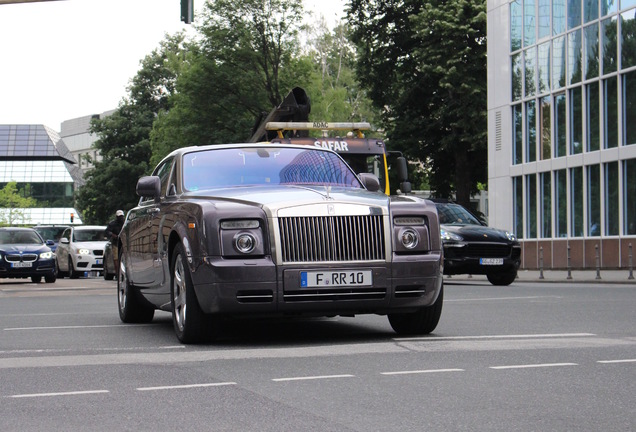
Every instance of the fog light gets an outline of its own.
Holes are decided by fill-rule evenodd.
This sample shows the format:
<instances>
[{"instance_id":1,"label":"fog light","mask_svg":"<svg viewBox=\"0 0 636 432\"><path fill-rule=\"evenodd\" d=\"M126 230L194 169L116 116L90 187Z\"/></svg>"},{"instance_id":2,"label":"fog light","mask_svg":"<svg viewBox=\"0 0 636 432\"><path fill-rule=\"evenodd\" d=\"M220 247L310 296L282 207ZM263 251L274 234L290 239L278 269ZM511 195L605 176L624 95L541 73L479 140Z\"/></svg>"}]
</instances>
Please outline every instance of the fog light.
<instances>
[{"instance_id":1,"label":"fog light","mask_svg":"<svg viewBox=\"0 0 636 432\"><path fill-rule=\"evenodd\" d=\"M255 249L256 245L256 241L255 237L251 234L247 233L238 233L234 238L234 246L237 251L241 253L246 254L251 253Z\"/></svg>"},{"instance_id":2,"label":"fog light","mask_svg":"<svg viewBox=\"0 0 636 432\"><path fill-rule=\"evenodd\" d=\"M400 236L403 246L408 249L414 249L418 245L419 237L417 232L411 229L406 229L402 231Z\"/></svg>"}]
</instances>

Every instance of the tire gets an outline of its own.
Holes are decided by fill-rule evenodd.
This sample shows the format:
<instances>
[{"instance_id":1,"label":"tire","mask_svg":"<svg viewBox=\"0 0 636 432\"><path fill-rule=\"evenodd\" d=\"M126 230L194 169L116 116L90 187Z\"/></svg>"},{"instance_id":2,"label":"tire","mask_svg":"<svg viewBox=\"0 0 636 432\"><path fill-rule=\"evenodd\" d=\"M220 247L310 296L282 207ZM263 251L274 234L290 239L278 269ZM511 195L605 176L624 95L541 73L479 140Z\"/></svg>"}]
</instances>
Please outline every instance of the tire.
<instances>
[{"instance_id":1,"label":"tire","mask_svg":"<svg viewBox=\"0 0 636 432\"><path fill-rule=\"evenodd\" d=\"M109 272L105 269L103 273L103 276L104 280L108 281L112 281L115 277L115 274L111 273L107 273Z\"/></svg>"},{"instance_id":2,"label":"tire","mask_svg":"<svg viewBox=\"0 0 636 432\"><path fill-rule=\"evenodd\" d=\"M171 300L173 323L176 335L180 342L187 344L198 343L210 340L214 337L213 320L202 311L198 303L194 289L190 272L182 246L180 243L175 249L171 267L172 272L171 279Z\"/></svg>"},{"instance_id":3,"label":"tire","mask_svg":"<svg viewBox=\"0 0 636 432\"><path fill-rule=\"evenodd\" d=\"M31 281L34 283L40 283L42 279L42 276L31 276Z\"/></svg>"},{"instance_id":4,"label":"tire","mask_svg":"<svg viewBox=\"0 0 636 432\"><path fill-rule=\"evenodd\" d=\"M487 278L492 285L499 286L506 286L511 284L516 279L517 275L517 271L515 270L505 273L497 273L487 274Z\"/></svg>"},{"instance_id":5,"label":"tire","mask_svg":"<svg viewBox=\"0 0 636 432\"><path fill-rule=\"evenodd\" d=\"M63 278L66 276L66 272L63 272L60 270L59 263L56 256L55 264L56 274L57 279L58 278Z\"/></svg>"},{"instance_id":6,"label":"tire","mask_svg":"<svg viewBox=\"0 0 636 432\"><path fill-rule=\"evenodd\" d=\"M69 255L68 260L68 270L69 278L71 279L75 279L79 278L80 274L80 273L75 270L74 267L72 260L72 259Z\"/></svg>"},{"instance_id":7,"label":"tire","mask_svg":"<svg viewBox=\"0 0 636 432\"><path fill-rule=\"evenodd\" d=\"M44 279L46 283L55 283L57 278L55 274L51 274L53 275L48 275L44 276Z\"/></svg>"},{"instance_id":8,"label":"tire","mask_svg":"<svg viewBox=\"0 0 636 432\"><path fill-rule=\"evenodd\" d=\"M117 282L117 297L120 320L125 323L147 323L153 320L155 309L146 305L140 300L133 286L128 279L126 264L126 258L124 253L121 255L119 276Z\"/></svg>"},{"instance_id":9,"label":"tire","mask_svg":"<svg viewBox=\"0 0 636 432\"><path fill-rule=\"evenodd\" d=\"M418 311L410 313L397 313L388 315L389 322L396 333L403 335L421 335L431 333L437 326L441 315L443 303L443 292L444 288L442 284L437 300L430 306L420 308Z\"/></svg>"}]
</instances>

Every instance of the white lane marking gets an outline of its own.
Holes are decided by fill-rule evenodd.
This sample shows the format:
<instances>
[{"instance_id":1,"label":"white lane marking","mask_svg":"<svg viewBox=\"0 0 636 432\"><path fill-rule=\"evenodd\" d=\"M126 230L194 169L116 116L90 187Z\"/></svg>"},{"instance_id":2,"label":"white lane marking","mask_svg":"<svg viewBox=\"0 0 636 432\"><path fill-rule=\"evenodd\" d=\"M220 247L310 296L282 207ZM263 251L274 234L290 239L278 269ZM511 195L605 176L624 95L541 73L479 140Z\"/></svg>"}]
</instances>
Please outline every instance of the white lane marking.
<instances>
[{"instance_id":1,"label":"white lane marking","mask_svg":"<svg viewBox=\"0 0 636 432\"><path fill-rule=\"evenodd\" d=\"M129 351L152 350L161 350L184 349L187 347L183 345L178 346L153 346L143 347L139 346L133 347L124 347L102 348L74 349L27 349L5 350L0 350L0 354L30 354L53 353L75 352L79 351L84 352L122 352Z\"/></svg>"},{"instance_id":2,"label":"white lane marking","mask_svg":"<svg viewBox=\"0 0 636 432\"><path fill-rule=\"evenodd\" d=\"M500 339L517 339L540 338L554 338L577 337L587 337L596 336L596 334L586 333L562 333L560 334L530 334L508 335L494 335L472 336L450 336L446 337L424 336L415 337L393 338L396 341L433 341L456 340L477 340Z\"/></svg>"},{"instance_id":3,"label":"white lane marking","mask_svg":"<svg viewBox=\"0 0 636 432\"><path fill-rule=\"evenodd\" d=\"M548 363L544 364L531 364L521 365L499 366L493 366L489 368L491 369L499 370L512 369L535 368L552 367L573 366L577 366L577 363Z\"/></svg>"},{"instance_id":4,"label":"white lane marking","mask_svg":"<svg viewBox=\"0 0 636 432\"><path fill-rule=\"evenodd\" d=\"M86 391L78 391L66 392L48 393L26 394L7 396L13 398L28 398L45 397L68 396L78 395L95 394L109 393L109 390L90 390Z\"/></svg>"},{"instance_id":5,"label":"white lane marking","mask_svg":"<svg viewBox=\"0 0 636 432\"><path fill-rule=\"evenodd\" d=\"M403 371L385 372L381 372L381 375L395 375L416 374L433 373L456 372L462 372L466 370L462 369L432 369L430 370L421 370Z\"/></svg>"},{"instance_id":6,"label":"white lane marking","mask_svg":"<svg viewBox=\"0 0 636 432\"><path fill-rule=\"evenodd\" d=\"M125 324L116 324L114 325L96 325L74 326L61 326L39 327L29 327L9 328L5 328L4 331L15 331L38 330L49 330L72 329L100 328L112 328L125 327L132 328L132 326ZM135 327L142 327L153 326L153 324L135 324L134 328Z\"/></svg>"},{"instance_id":7,"label":"white lane marking","mask_svg":"<svg viewBox=\"0 0 636 432\"><path fill-rule=\"evenodd\" d=\"M548 295L546 296L528 296L506 297L479 298L461 299L444 299L444 303L453 302L466 302L487 301L491 301L496 300L494 301L505 300L530 300L551 298L555 299L563 298L563 296Z\"/></svg>"},{"instance_id":8,"label":"white lane marking","mask_svg":"<svg viewBox=\"0 0 636 432\"><path fill-rule=\"evenodd\" d=\"M598 363L605 364L625 363L629 363L636 362L636 359L623 359L621 360L608 360L598 361Z\"/></svg>"},{"instance_id":9,"label":"white lane marking","mask_svg":"<svg viewBox=\"0 0 636 432\"><path fill-rule=\"evenodd\" d=\"M344 374L340 375L333 375L315 376L295 377L279 378L275 378L271 381L278 382L290 381L311 380L326 379L343 378L347 378L356 377L353 375Z\"/></svg>"},{"instance_id":10,"label":"white lane marking","mask_svg":"<svg viewBox=\"0 0 636 432\"><path fill-rule=\"evenodd\" d=\"M203 383L197 384L179 385L167 386L145 387L140 387L135 390L142 391L152 391L161 390L182 389L199 388L224 386L237 385L237 382L222 382L220 383Z\"/></svg>"}]
</instances>

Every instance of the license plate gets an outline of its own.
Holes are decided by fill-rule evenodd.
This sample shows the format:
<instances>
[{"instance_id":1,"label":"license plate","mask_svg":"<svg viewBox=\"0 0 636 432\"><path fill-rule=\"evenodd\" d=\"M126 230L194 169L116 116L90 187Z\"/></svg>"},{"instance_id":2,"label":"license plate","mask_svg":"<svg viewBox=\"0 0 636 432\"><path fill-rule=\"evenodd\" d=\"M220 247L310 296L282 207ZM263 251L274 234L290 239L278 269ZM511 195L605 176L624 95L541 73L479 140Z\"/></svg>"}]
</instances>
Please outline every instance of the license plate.
<instances>
[{"instance_id":1,"label":"license plate","mask_svg":"<svg viewBox=\"0 0 636 432\"><path fill-rule=\"evenodd\" d=\"M15 268L21 268L32 267L32 263L30 262L15 262L17 263L12 263L12 267Z\"/></svg>"},{"instance_id":2,"label":"license plate","mask_svg":"<svg viewBox=\"0 0 636 432\"><path fill-rule=\"evenodd\" d=\"M504 263L504 259L502 258L481 258L480 260L480 264L483 265L503 265Z\"/></svg>"},{"instance_id":3,"label":"license plate","mask_svg":"<svg viewBox=\"0 0 636 432\"><path fill-rule=\"evenodd\" d=\"M372 270L341 270L339 271L304 271L300 273L300 283L302 288L319 287L363 286L372 286Z\"/></svg>"},{"instance_id":4,"label":"license plate","mask_svg":"<svg viewBox=\"0 0 636 432\"><path fill-rule=\"evenodd\" d=\"M96 265L100 265L102 264L102 260L98 259L96 259L95 262Z\"/></svg>"}]
</instances>

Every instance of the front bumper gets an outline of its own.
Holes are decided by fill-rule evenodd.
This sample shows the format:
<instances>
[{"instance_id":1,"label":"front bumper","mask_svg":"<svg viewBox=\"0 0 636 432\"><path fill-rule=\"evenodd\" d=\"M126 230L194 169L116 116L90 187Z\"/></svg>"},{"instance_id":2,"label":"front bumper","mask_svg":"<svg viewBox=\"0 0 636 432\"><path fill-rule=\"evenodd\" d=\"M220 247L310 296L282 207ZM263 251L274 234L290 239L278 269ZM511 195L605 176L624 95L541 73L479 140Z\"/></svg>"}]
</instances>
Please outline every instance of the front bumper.
<instances>
[{"instance_id":1,"label":"front bumper","mask_svg":"<svg viewBox=\"0 0 636 432\"><path fill-rule=\"evenodd\" d=\"M440 252L414 256L394 256L392 262L305 264L277 266L268 258L252 260L230 260L218 258L202 260L191 275L201 309L207 313L237 316L266 316L305 315L316 316L351 315L367 313L382 314L393 312L405 312L433 304L440 292L442 281ZM301 272L322 270L326 272L341 271L347 273L352 271L371 270L373 283L364 287L349 286L305 288L301 286Z\"/></svg>"},{"instance_id":2,"label":"front bumper","mask_svg":"<svg viewBox=\"0 0 636 432\"><path fill-rule=\"evenodd\" d=\"M12 263L4 261L0 262L0 278L27 278L35 276L47 276L55 274L55 259L38 259L30 263L32 267L18 267L12 266Z\"/></svg>"},{"instance_id":3,"label":"front bumper","mask_svg":"<svg viewBox=\"0 0 636 432\"><path fill-rule=\"evenodd\" d=\"M103 271L104 261L103 256L87 255L75 255L75 269L83 271L92 271L90 270L99 271Z\"/></svg>"},{"instance_id":4,"label":"front bumper","mask_svg":"<svg viewBox=\"0 0 636 432\"><path fill-rule=\"evenodd\" d=\"M478 253L466 252L464 249L452 246L444 245L444 275L450 275L467 274L484 275L492 273L504 273L517 271L520 265L520 258L521 250L519 246L510 246L506 254L500 254L482 253L483 257Z\"/></svg>"}]
</instances>

